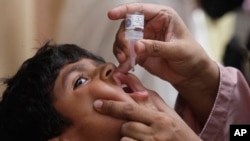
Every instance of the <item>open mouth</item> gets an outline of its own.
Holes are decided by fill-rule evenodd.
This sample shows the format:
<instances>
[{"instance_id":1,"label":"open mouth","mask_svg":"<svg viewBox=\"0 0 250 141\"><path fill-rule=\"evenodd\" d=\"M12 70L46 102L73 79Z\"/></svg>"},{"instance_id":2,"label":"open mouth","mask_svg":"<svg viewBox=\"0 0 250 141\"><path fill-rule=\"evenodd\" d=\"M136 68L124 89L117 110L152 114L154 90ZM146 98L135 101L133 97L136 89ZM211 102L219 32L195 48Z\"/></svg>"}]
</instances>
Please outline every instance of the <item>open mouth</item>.
<instances>
[{"instance_id":1,"label":"open mouth","mask_svg":"<svg viewBox=\"0 0 250 141\"><path fill-rule=\"evenodd\" d=\"M122 89L123 89L125 93L133 93L134 91L126 84L122 84Z\"/></svg>"},{"instance_id":2,"label":"open mouth","mask_svg":"<svg viewBox=\"0 0 250 141\"><path fill-rule=\"evenodd\" d=\"M133 83L134 83L128 76L122 73L116 73L114 76L115 79L118 85L120 85L120 86L125 93L130 94L136 92L137 89L136 88Z\"/></svg>"}]
</instances>

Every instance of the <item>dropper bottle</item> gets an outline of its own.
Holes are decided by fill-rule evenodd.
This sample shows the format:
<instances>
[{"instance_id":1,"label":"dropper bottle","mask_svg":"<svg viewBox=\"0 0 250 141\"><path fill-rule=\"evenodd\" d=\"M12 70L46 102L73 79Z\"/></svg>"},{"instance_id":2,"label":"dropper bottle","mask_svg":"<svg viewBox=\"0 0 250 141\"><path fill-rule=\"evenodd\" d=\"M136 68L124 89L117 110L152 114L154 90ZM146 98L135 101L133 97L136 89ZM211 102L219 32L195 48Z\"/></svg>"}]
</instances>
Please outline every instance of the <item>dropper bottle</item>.
<instances>
[{"instance_id":1,"label":"dropper bottle","mask_svg":"<svg viewBox=\"0 0 250 141\"><path fill-rule=\"evenodd\" d=\"M136 63L136 55L134 47L137 40L143 39L144 20L144 16L143 13L139 12L134 12L136 13L131 13L126 15L125 26L125 39L128 41L130 49L130 56L128 60L126 60L130 62L130 69L131 67L133 72L134 71L134 67ZM127 61L126 63L128 63Z\"/></svg>"}]
</instances>

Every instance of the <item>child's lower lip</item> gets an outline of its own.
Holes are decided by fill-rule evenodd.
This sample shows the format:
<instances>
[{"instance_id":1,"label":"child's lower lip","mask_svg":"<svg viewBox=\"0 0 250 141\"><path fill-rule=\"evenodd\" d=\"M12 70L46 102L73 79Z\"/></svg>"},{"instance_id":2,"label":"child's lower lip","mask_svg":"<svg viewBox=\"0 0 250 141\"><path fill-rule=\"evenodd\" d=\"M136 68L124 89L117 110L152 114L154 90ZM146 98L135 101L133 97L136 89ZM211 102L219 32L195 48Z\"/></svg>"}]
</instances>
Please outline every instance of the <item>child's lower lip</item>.
<instances>
[{"instance_id":1,"label":"child's lower lip","mask_svg":"<svg viewBox=\"0 0 250 141\"><path fill-rule=\"evenodd\" d=\"M144 90L140 91L136 91L137 94L142 95L148 95L148 91Z\"/></svg>"},{"instance_id":2,"label":"child's lower lip","mask_svg":"<svg viewBox=\"0 0 250 141\"><path fill-rule=\"evenodd\" d=\"M126 74L118 72L114 73L116 74L113 74L114 79L119 86L120 84L120 86L123 90L125 93L129 94L134 93L138 93L138 92L143 94L144 92L145 94L146 90L142 88L137 88L139 87L134 84L136 83L131 81L133 81L131 78L130 74Z\"/></svg>"}]
</instances>

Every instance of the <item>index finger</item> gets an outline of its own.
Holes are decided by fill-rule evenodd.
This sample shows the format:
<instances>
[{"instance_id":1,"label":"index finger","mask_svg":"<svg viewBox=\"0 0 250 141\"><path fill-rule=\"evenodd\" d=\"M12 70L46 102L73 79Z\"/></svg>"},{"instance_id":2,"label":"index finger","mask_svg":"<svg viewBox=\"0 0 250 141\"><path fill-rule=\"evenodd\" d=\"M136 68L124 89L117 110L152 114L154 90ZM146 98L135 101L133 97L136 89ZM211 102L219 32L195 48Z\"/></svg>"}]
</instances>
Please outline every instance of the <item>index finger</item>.
<instances>
[{"instance_id":1,"label":"index finger","mask_svg":"<svg viewBox=\"0 0 250 141\"><path fill-rule=\"evenodd\" d=\"M146 107L143 107L139 105L126 102L117 101L107 100L96 100L94 103L94 108L99 112L103 114L112 116L113 117L120 118L118 119L131 120L141 122L146 124L149 125L154 121L152 115L154 115L154 113L155 111L147 109ZM150 114L151 116L149 116Z\"/></svg>"},{"instance_id":2,"label":"index finger","mask_svg":"<svg viewBox=\"0 0 250 141\"><path fill-rule=\"evenodd\" d=\"M123 19L125 18L127 13L141 12L144 13L145 19L146 20L150 19L156 15L159 11L167 7L165 6L157 5L157 4L139 3L132 3L128 4L125 4L114 8L108 11L108 17L112 20Z\"/></svg>"}]
</instances>

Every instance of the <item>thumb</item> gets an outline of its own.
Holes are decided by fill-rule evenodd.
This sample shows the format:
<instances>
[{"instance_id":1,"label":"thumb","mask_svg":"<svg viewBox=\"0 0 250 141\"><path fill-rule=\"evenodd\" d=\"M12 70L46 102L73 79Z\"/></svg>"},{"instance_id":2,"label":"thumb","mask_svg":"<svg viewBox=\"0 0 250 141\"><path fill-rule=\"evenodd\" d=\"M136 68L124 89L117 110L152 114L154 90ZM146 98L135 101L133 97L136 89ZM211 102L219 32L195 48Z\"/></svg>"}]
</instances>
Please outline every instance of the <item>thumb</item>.
<instances>
[{"instance_id":1,"label":"thumb","mask_svg":"<svg viewBox=\"0 0 250 141\"><path fill-rule=\"evenodd\" d=\"M108 115L117 118L127 120L132 120L142 122L148 124L153 122L153 119L150 119L153 117L144 116L146 115L150 115L150 114L154 115L155 111L139 105L126 102L119 101L105 100L97 100L95 101L94 102L94 109L98 112L102 114Z\"/></svg>"},{"instance_id":2,"label":"thumb","mask_svg":"<svg viewBox=\"0 0 250 141\"><path fill-rule=\"evenodd\" d=\"M96 100L93 105L95 110L100 113L103 114L118 118L125 119L129 118L128 117L128 114L127 116L126 111L130 111L132 109L133 112L134 106L132 104L124 102L119 101L105 100Z\"/></svg>"},{"instance_id":3,"label":"thumb","mask_svg":"<svg viewBox=\"0 0 250 141\"><path fill-rule=\"evenodd\" d=\"M141 40L136 42L135 47L135 52L136 52L138 56L151 57L157 57L169 59L170 58L177 55L178 53L178 48L174 47L176 46L176 42L172 41L171 42L167 42L152 40L143 39Z\"/></svg>"}]
</instances>

